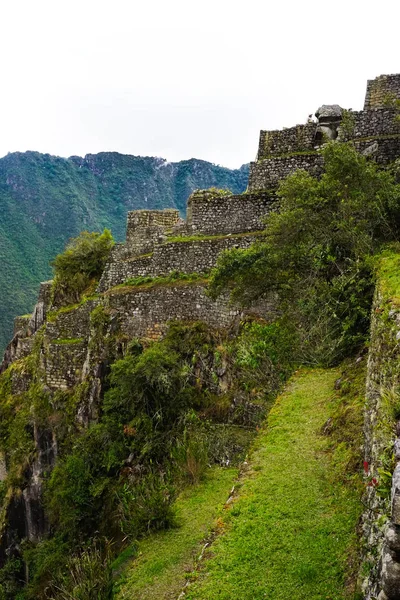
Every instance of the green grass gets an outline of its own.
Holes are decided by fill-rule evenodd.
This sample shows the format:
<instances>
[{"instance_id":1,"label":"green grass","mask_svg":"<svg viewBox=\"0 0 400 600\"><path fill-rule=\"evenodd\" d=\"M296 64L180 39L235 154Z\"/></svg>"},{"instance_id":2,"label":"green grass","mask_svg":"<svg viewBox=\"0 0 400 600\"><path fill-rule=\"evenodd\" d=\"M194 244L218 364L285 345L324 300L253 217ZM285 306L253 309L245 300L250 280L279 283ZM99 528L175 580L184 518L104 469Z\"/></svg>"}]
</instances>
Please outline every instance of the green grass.
<instances>
[{"instance_id":1,"label":"green grass","mask_svg":"<svg viewBox=\"0 0 400 600\"><path fill-rule=\"evenodd\" d=\"M203 567L194 578L185 596L186 600L339 600L352 597L348 585L349 570L348 557L354 555L356 543L355 529L361 510L359 499L360 492L348 471L349 458L343 459L347 445L343 434L322 435L321 430L328 419L334 415L334 428L346 428L346 414L349 410L348 400L343 400L343 410L338 408L338 397L333 398L333 384L341 372L335 369L303 371L291 381L286 391L277 401L270 413L267 426L257 438L255 450L250 462L251 470L245 479L238 498L229 510L224 511L222 519L223 533L218 536ZM357 428L361 430L362 422L359 418Z\"/></svg>"},{"instance_id":2,"label":"green grass","mask_svg":"<svg viewBox=\"0 0 400 600\"><path fill-rule=\"evenodd\" d=\"M204 241L212 241L226 239L233 239L252 236L256 236L265 235L265 230L259 231L252 231L243 233L228 235L224 234L218 235L202 235L180 236L173 236L169 237L162 245L173 243L182 243Z\"/></svg>"},{"instance_id":3,"label":"green grass","mask_svg":"<svg viewBox=\"0 0 400 600\"><path fill-rule=\"evenodd\" d=\"M117 571L121 570L121 560L128 556L127 563L117 584L117 592L116 596L118 600L155 600L167 598L176 598L185 584L186 574L194 568L194 563L201 550L201 543L209 532L210 528L222 505L226 501L238 470L231 468L225 469L217 467L209 470L207 478L197 486L187 488L178 499L176 504L179 527L158 533L140 542L137 558L128 558L136 552L131 547L113 564Z\"/></svg>"},{"instance_id":4,"label":"green grass","mask_svg":"<svg viewBox=\"0 0 400 600\"><path fill-rule=\"evenodd\" d=\"M126 292L133 288L138 290L149 289L160 286L179 285L185 285L193 283L204 283L208 282L208 274L204 273L183 273L174 271L167 275L154 277L148 276L140 276L133 278L128 278L125 282L107 290L103 295L108 295L112 292Z\"/></svg>"},{"instance_id":5,"label":"green grass","mask_svg":"<svg viewBox=\"0 0 400 600\"><path fill-rule=\"evenodd\" d=\"M85 338L58 338L52 340L52 343L58 345L68 345L79 344L83 342Z\"/></svg>"},{"instance_id":6,"label":"green grass","mask_svg":"<svg viewBox=\"0 0 400 600\"><path fill-rule=\"evenodd\" d=\"M317 155L319 153L318 150L313 150L309 149L307 150L299 151L286 153L276 154L266 154L259 158L259 160L264 160L278 158L283 158L301 156Z\"/></svg>"},{"instance_id":7,"label":"green grass","mask_svg":"<svg viewBox=\"0 0 400 600\"><path fill-rule=\"evenodd\" d=\"M385 296L390 298L393 304L400 304L400 244L393 244L390 248L386 249L381 255L377 257L377 268L381 291L383 292Z\"/></svg>"}]
</instances>

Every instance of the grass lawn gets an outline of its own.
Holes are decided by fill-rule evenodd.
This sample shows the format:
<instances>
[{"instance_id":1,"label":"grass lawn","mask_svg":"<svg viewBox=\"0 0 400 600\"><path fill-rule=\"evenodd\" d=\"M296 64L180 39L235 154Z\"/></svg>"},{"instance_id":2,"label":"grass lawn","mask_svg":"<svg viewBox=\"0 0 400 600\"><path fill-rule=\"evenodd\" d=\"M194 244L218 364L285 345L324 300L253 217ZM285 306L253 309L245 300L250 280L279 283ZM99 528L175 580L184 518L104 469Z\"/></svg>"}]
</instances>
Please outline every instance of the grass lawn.
<instances>
[{"instance_id":1,"label":"grass lawn","mask_svg":"<svg viewBox=\"0 0 400 600\"><path fill-rule=\"evenodd\" d=\"M224 532L215 541L185 595L186 600L336 600L353 597L346 580L349 570L348 559L356 544L355 528L361 511L359 499L360 491L350 480L345 484L347 463L344 441L333 451L331 436L321 434L324 424L338 409L338 398L334 399L333 386L341 371L333 369L301 371L292 381L271 410L266 427L259 434L250 460L251 470L244 480L239 496L230 509L222 512Z\"/></svg>"},{"instance_id":2,"label":"grass lawn","mask_svg":"<svg viewBox=\"0 0 400 600\"><path fill-rule=\"evenodd\" d=\"M179 527L155 534L140 542L138 557L127 562L120 580L117 584L117 600L127 599L142 600L176 599L185 584L187 572L193 571L195 561L201 550L201 542L207 535L228 495L237 475L237 468L214 468L209 471L206 480L194 487L188 487L178 500L176 504Z\"/></svg>"}]
</instances>

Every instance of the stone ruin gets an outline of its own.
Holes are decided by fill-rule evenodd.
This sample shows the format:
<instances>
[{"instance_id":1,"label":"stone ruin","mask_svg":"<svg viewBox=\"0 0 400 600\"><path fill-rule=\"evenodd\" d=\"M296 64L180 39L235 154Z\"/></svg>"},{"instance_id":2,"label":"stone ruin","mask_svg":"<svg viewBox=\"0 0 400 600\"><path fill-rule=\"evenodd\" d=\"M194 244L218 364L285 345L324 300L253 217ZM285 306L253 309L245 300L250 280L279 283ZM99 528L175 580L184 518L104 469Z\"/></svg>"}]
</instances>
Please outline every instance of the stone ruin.
<instances>
[{"instance_id":1,"label":"stone ruin","mask_svg":"<svg viewBox=\"0 0 400 600\"><path fill-rule=\"evenodd\" d=\"M141 210L128 213L126 242L115 245L98 287L97 296L70 310L59 312L49 321L46 316L51 308L51 283L42 284L39 299L32 316L16 318L14 336L6 351L0 372L18 359L30 355L39 327L44 335L40 357L45 386L52 391L71 389L83 381L93 360L90 347L90 314L96 306L104 305L120 328L122 339L143 338L156 339L164 333L171 319L192 321L201 320L213 327L228 327L244 314L242 309L229 303L227 296L214 301L206 295L206 278L222 251L234 248L247 248L256 240L262 238L265 217L277 207L276 190L280 180L300 169L319 177L323 171L323 159L319 150L327 140L352 141L358 151L383 166L400 157L400 126L395 99L400 99L400 75L384 75L368 82L364 110L348 112L337 105L323 105L315 112L317 121L275 131L261 131L256 161L251 162L248 189L244 194L236 195L216 190L196 190L188 200L186 221L182 219L177 210ZM390 555L390 570L383 568L385 591L381 589L382 566L375 571L375 580L367 582L365 589L366 598L372 598L373 590L379 590L379 600L393 600L400 597L400 560ZM164 277L173 272L200 275L192 280L181 280L147 288L125 285L129 279L142 276L151 278ZM12 384L14 392L23 391L29 384L25 374L12 373ZM251 309L254 313L268 318L273 311L273 303L266 302ZM396 512L388 529L397 535L395 546L400 548L400 523ZM40 532L27 526L26 534L29 540L37 538ZM373 514L366 517L366 526L374 519ZM382 549L383 535L375 543ZM25 514L29 513L29 497L26 501ZM389 565L387 557L380 564ZM97 394L101 386L97 377ZM388 543L386 539L384 547L387 555ZM398 585L396 595L390 593ZM394 579L388 582L391 572Z\"/></svg>"}]
</instances>

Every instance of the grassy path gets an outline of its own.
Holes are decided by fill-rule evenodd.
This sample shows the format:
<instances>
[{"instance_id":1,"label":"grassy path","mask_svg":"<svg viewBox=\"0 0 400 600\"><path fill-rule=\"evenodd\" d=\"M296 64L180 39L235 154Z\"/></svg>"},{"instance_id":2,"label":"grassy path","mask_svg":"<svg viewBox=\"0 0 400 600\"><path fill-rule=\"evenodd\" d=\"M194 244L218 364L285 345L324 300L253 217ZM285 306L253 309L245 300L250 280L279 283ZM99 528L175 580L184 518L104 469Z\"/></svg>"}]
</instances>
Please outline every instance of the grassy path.
<instances>
[{"instance_id":1,"label":"grassy path","mask_svg":"<svg viewBox=\"0 0 400 600\"><path fill-rule=\"evenodd\" d=\"M140 543L138 559L132 560L125 566L124 573L118 585L118 590L116 597L120 600L176 600L186 581L186 573L191 571L194 567L194 562L201 550L201 542L205 538L227 498L237 475L237 469L232 468L228 469L214 468L209 473L207 479L196 487L189 487L177 501L177 514L180 527L155 534Z\"/></svg>"},{"instance_id":2,"label":"grassy path","mask_svg":"<svg viewBox=\"0 0 400 600\"><path fill-rule=\"evenodd\" d=\"M230 510L224 511L225 533L217 538L198 578L188 589L185 598L191 600L336 600L346 598L345 573L348 550L354 543L355 529L360 510L358 495L354 489L341 483L337 465L341 460L328 451L329 439L321 434L321 429L332 413L333 383L340 373L335 370L313 370L303 372L292 380L286 391L277 401L269 416L267 427L259 434L251 462L252 470L245 479L238 498Z\"/></svg>"}]
</instances>

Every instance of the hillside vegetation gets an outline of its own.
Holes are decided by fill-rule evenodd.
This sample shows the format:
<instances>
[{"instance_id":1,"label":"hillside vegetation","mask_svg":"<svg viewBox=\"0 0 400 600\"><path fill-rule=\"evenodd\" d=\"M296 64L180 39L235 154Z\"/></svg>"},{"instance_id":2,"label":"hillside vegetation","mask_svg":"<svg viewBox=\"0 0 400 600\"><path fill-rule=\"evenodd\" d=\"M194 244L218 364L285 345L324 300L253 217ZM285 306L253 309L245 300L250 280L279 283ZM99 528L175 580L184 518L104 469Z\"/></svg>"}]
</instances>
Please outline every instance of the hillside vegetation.
<instances>
[{"instance_id":1,"label":"hillside vegetation","mask_svg":"<svg viewBox=\"0 0 400 600\"><path fill-rule=\"evenodd\" d=\"M118 588L129 598L129 581L137 596L159 589L175 594L172 581L182 583L182 571L189 569L188 599L305 598L340 600L355 593L356 548L354 532L360 508L362 462L360 456L363 374L354 369L363 365L375 279L376 257L400 235L400 188L394 175L356 153L351 145L330 143L322 151L327 172L318 179L299 171L280 183L280 211L267 216L265 235L247 250L235 249L223 253L211 275L208 293L215 297L228 293L245 306L258 299L273 298L274 308L264 319L251 313L228 329L215 329L201 322L171 322L162 339L132 339L117 326L124 307L110 308L107 293L89 297L113 242L109 234L81 234L54 261L56 276L53 290L62 300L34 336L30 354L12 363L0 378L0 450L6 458L7 476L0 488L4 503L3 515L15 515L21 495L32 491L32 467L43 459L37 508L44 512L41 537L19 542L14 527L0 574L0 599L103 600L114 598L126 557L139 558L126 571ZM56 348L67 363L69 348L86 343L81 337L65 337L61 329L54 342L50 335L61 315L78 315L83 306L88 312L87 350L83 372L89 373L74 385L47 388L44 365ZM250 457L250 471L241 473L239 493L212 527L223 496L229 497L231 473L226 471L214 488L209 468L239 467L256 438ZM122 291L171 285L182 275L175 272L163 278L133 278ZM208 521L215 540L204 564L194 564ZM41 441L57 439L57 453L53 463L44 463ZM177 518L177 509L191 520L196 497L200 505L191 528ZM300 370L273 407L265 429L263 423L289 376ZM173 559L157 562L155 545L167 554L173 544ZM197 284L196 274L183 274L182 287Z\"/></svg>"},{"instance_id":2,"label":"hillside vegetation","mask_svg":"<svg viewBox=\"0 0 400 600\"><path fill-rule=\"evenodd\" d=\"M50 260L61 251L67 240L83 230L99 231L110 228L117 241L125 238L126 211L143 208L158 209L175 207L184 213L188 196L194 189L211 187L226 188L238 193L247 187L248 167L231 170L200 160L193 159L176 163L168 163L162 159L150 157L138 157L113 153L103 153L66 159L36 152L9 154L0 160L0 356L11 336L14 317L31 311L37 296L39 282L47 280L51 275Z\"/></svg>"},{"instance_id":3,"label":"hillside vegetation","mask_svg":"<svg viewBox=\"0 0 400 600\"><path fill-rule=\"evenodd\" d=\"M252 448L245 467L235 485L236 493L229 501L233 475L228 470L224 475L213 470L204 482L182 495L176 503L180 516L185 519L178 528L156 534L143 541L121 565L114 565L118 574L117 597L121 600L161 600L178 597L183 588L187 599L239 600L277 598L341 600L354 597L356 585L357 540L356 528L362 507L360 500L361 479L359 466L363 460L361 454L363 393L365 382L365 363L354 365L346 363L344 377L341 369L323 370L302 370L293 377L286 390L276 401ZM335 392L334 384L341 376L341 389ZM217 510L215 503L217 496L224 505Z\"/></svg>"}]
</instances>

